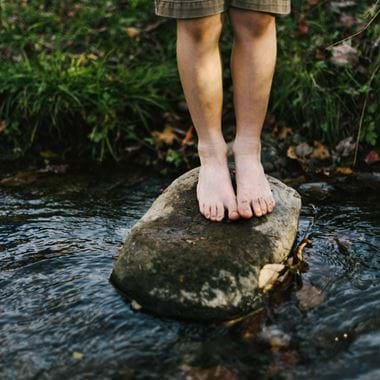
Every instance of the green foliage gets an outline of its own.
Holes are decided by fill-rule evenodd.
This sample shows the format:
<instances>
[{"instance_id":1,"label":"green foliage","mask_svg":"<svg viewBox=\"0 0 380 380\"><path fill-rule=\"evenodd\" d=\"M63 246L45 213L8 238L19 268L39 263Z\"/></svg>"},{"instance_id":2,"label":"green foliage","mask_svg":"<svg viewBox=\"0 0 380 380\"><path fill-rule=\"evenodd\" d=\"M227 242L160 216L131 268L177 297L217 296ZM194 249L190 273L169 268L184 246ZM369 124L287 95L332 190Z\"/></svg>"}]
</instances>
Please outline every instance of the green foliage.
<instances>
[{"instance_id":1,"label":"green foliage","mask_svg":"<svg viewBox=\"0 0 380 380\"><path fill-rule=\"evenodd\" d=\"M141 20L145 21L153 16L138 8L138 2L102 1L69 1L65 2L47 1L42 6L40 1L3 1L1 5L0 64L0 119L5 127L0 136L0 148L5 152L7 147L16 156L20 157L32 149L62 149L85 155L91 151L93 157L102 160L111 155L115 159L121 159L126 146L138 142L145 144L144 139L152 129L161 127L159 114L170 107L170 94L175 93L178 86L174 62L170 64L162 63L163 52L149 46L153 43L148 38L138 41L129 37L126 28L136 25L137 17L142 16ZM148 51L152 53L145 58Z\"/></svg>"},{"instance_id":2,"label":"green foliage","mask_svg":"<svg viewBox=\"0 0 380 380\"><path fill-rule=\"evenodd\" d=\"M129 69L122 65L118 65L110 69L105 60L92 60L83 55L76 57L56 52L49 55L41 54L35 57L32 63L26 56L18 65L0 64L0 83L4 96L0 106L0 113L7 126L3 134L12 141L18 152L23 153L34 142L45 135L58 137L64 145L64 139L69 137L66 132L74 133L73 128L81 128L91 143L94 155L102 160L107 152L117 158L117 147L129 141L142 138L144 134L137 131L137 126L145 126L148 130L152 115L168 106L159 94L163 81L169 75L166 66L151 67L147 65Z\"/></svg>"},{"instance_id":3,"label":"green foliage","mask_svg":"<svg viewBox=\"0 0 380 380\"><path fill-rule=\"evenodd\" d=\"M73 154L89 155L99 160L109 158L122 159L126 148L137 143L154 151L155 146L152 131L162 129L164 112L176 113L176 105L182 96L175 60L175 24L173 20L165 21L154 16L153 0L68 0L64 2L55 0L1 0L0 6L0 150L19 157L31 151L39 152L45 149ZM331 59L332 52L324 47L363 28L377 10L373 1L363 1L345 9L331 7L330 2L311 2L294 0L292 15L278 18L278 60L270 108L279 123L289 126L311 139L321 139L331 145L346 137L357 133L362 114L361 142L373 145L377 144L380 125L378 103L380 87L379 76L372 75L380 63L378 41L380 26L375 22L364 32L349 42L357 52L353 62L339 66ZM228 24L222 42L225 65L225 80L230 82L228 64L232 35ZM180 165L182 155L172 146L163 156L171 164ZM352 25L342 22L342 17L349 15L355 21Z\"/></svg>"},{"instance_id":4,"label":"green foliage","mask_svg":"<svg viewBox=\"0 0 380 380\"><path fill-rule=\"evenodd\" d=\"M334 8L330 2L318 4L314 7L307 7L308 1L292 1L294 12L293 16L280 21L278 29L279 51L277 71L273 87L273 101L271 111L277 115L280 119L284 118L287 124L300 131L310 138L324 139L331 146L345 137L357 134L361 115L367 95L369 104L365 110L366 114L361 135L362 141L375 145L378 137L380 121L379 112L374 112L378 105L380 83L379 76L372 78L372 74L379 68L380 62L379 48L377 43L380 32L380 24L374 23L363 33L346 41L340 41L345 37L362 30L378 10L374 1L362 1L345 8ZM344 43L354 47L352 61L338 66L332 58L333 50L325 48L336 42L339 47ZM308 26L308 32L302 35L300 28L303 22Z\"/></svg>"}]
</instances>

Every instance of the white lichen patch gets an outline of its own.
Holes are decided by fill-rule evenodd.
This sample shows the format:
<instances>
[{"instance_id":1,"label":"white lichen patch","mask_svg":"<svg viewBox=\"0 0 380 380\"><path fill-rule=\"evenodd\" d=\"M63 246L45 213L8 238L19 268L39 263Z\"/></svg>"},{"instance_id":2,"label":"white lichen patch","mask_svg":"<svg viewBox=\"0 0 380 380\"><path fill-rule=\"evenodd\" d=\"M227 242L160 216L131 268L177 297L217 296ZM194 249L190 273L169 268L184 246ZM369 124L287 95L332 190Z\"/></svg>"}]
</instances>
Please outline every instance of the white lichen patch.
<instances>
[{"instance_id":1,"label":"white lichen patch","mask_svg":"<svg viewBox=\"0 0 380 380\"><path fill-rule=\"evenodd\" d=\"M182 303L184 300L192 302L196 302L199 300L199 296L197 293L185 291L186 290L180 290L180 296Z\"/></svg>"},{"instance_id":2,"label":"white lichen patch","mask_svg":"<svg viewBox=\"0 0 380 380\"><path fill-rule=\"evenodd\" d=\"M246 276L239 276L239 282L243 293L251 293L257 286L257 274L253 272L251 272Z\"/></svg>"}]
</instances>

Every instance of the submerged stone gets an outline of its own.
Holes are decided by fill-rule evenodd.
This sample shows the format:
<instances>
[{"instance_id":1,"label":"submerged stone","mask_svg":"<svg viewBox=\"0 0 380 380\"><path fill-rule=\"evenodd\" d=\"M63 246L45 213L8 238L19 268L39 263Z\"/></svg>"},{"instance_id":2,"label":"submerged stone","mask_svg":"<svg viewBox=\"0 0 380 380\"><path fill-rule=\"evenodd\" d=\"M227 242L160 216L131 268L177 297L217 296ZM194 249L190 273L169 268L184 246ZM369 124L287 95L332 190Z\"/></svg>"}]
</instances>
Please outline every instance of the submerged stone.
<instances>
[{"instance_id":1,"label":"submerged stone","mask_svg":"<svg viewBox=\"0 0 380 380\"><path fill-rule=\"evenodd\" d=\"M258 218L247 220L215 222L208 221L199 213L196 197L196 187L198 172L197 168L186 173L174 181L156 200L148 211L131 230L125 242L121 253L116 262L111 278L114 284L127 295L130 300L134 300L145 309L164 316L180 318L206 320L225 320L245 314L257 306L259 293L258 279L261 268L266 264L283 262L288 256L296 236L301 203L300 197L296 191L274 178L268 176L276 202L276 207L271 214Z\"/></svg>"}]
</instances>

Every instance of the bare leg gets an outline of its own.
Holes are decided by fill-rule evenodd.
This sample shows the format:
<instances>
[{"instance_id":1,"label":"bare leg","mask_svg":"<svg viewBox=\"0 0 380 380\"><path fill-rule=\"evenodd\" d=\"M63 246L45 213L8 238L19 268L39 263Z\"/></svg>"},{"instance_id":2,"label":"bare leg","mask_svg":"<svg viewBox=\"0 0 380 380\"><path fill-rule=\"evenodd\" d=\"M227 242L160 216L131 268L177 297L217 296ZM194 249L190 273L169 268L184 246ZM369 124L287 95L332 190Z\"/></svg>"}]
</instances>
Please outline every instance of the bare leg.
<instances>
[{"instance_id":1,"label":"bare leg","mask_svg":"<svg viewBox=\"0 0 380 380\"><path fill-rule=\"evenodd\" d=\"M194 125L198 135L198 150L201 166L197 188L197 195L200 212L207 218L214 221L219 221L224 218L225 210L228 210L229 218L234 220L240 217L237 211L236 197L232 185L227 163L227 149L221 128L223 91L222 80L222 65L219 47L219 40L223 25L223 14L205 17L181 20L177 20L177 60L180 77L185 96Z\"/></svg>"},{"instance_id":2,"label":"bare leg","mask_svg":"<svg viewBox=\"0 0 380 380\"><path fill-rule=\"evenodd\" d=\"M275 17L267 13L231 8L230 15L234 33L234 41L231 59L231 65L234 95L234 104L236 116L236 136L233 148L236 167L237 194L238 210L240 215L245 218L249 218L254 215L261 216L273 210L275 203L269 184L265 176L261 161L261 147L260 136L267 109L269 97L276 60L276 34Z\"/></svg>"}]
</instances>

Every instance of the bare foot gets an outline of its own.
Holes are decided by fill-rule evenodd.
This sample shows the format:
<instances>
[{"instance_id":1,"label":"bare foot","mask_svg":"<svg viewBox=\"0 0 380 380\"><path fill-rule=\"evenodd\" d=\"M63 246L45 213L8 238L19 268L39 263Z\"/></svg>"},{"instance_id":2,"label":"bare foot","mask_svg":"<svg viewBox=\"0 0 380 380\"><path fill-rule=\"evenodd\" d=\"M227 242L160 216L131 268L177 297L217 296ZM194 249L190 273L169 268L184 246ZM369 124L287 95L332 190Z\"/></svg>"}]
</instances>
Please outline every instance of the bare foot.
<instances>
[{"instance_id":1,"label":"bare foot","mask_svg":"<svg viewBox=\"0 0 380 380\"><path fill-rule=\"evenodd\" d=\"M273 211L275 205L275 201L271 191L270 185L265 175L260 156L261 151L260 147L260 143L251 143L235 141L233 148L236 170L237 197L238 209L239 214L244 218L250 218L254 215L258 217L265 215Z\"/></svg>"},{"instance_id":2,"label":"bare foot","mask_svg":"<svg viewBox=\"0 0 380 380\"><path fill-rule=\"evenodd\" d=\"M226 209L227 211L229 220L236 220L240 218L237 209L236 197L234 192L228 167L227 154L227 147L224 142L215 144L207 144L203 143L198 145L198 150L201 163L197 187L197 197L201 214L211 221L221 221L224 217Z\"/></svg>"}]
</instances>

